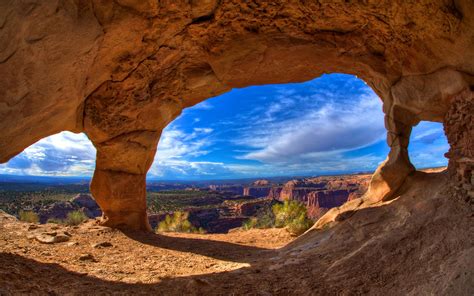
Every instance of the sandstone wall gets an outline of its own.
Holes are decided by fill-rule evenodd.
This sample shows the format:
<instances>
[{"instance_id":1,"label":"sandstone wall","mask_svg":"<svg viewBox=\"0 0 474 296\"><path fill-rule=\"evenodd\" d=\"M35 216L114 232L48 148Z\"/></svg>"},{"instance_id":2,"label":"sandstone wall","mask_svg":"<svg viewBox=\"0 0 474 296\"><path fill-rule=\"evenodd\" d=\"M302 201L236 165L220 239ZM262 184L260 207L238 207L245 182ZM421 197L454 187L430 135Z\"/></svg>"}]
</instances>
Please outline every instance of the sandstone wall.
<instances>
[{"instance_id":1,"label":"sandstone wall","mask_svg":"<svg viewBox=\"0 0 474 296\"><path fill-rule=\"evenodd\" d=\"M446 155L449 159L449 171L456 183L457 189L467 201L474 201L474 93L470 90L466 90L452 98L452 102L450 108L445 117L444 126L448 141L450 145L450 150Z\"/></svg>"},{"instance_id":2,"label":"sandstone wall","mask_svg":"<svg viewBox=\"0 0 474 296\"><path fill-rule=\"evenodd\" d=\"M246 196L251 196L259 198L260 197L266 197L268 196L270 192L272 187L271 186L263 187L251 187L247 186L249 187L244 187L243 191L243 195Z\"/></svg>"}]
</instances>

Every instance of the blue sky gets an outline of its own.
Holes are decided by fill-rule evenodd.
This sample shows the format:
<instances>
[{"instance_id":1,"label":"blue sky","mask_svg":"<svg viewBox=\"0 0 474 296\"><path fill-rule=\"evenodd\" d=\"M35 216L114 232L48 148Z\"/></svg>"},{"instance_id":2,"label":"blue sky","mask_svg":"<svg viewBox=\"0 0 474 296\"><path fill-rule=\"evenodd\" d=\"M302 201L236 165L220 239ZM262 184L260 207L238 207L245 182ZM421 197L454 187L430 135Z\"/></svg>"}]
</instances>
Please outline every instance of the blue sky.
<instances>
[{"instance_id":1,"label":"blue sky","mask_svg":"<svg viewBox=\"0 0 474 296\"><path fill-rule=\"evenodd\" d=\"M259 86L236 89L187 109L163 131L155 160L148 174L151 178L171 180L187 180L278 176L305 176L374 170L385 158L388 152L381 101L364 82L351 75L331 74L303 83ZM64 132L41 140L5 164L0 164L0 174L35 175L90 176L94 170L95 150L85 135ZM412 162L419 168L446 165L447 161L443 155L449 148L442 129L442 125L438 123L422 122L413 131L409 149Z\"/></svg>"}]
</instances>

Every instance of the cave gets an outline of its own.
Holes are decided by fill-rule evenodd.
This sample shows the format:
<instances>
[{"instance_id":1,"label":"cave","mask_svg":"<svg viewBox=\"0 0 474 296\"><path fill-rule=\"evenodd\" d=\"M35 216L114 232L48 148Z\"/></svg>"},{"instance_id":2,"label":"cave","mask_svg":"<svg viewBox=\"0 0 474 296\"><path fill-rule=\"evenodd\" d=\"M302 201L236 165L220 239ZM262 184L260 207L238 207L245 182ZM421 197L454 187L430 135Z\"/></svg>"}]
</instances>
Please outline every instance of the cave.
<instances>
[{"instance_id":1,"label":"cave","mask_svg":"<svg viewBox=\"0 0 474 296\"><path fill-rule=\"evenodd\" d=\"M368 191L361 201L362 205L391 199L409 175L415 171L407 153L412 127L423 121L442 122L450 148L446 155L449 159L448 170L454 188L469 199L473 195L474 139L474 105L473 100L474 70L474 3L468 0L451 2L430 1L413 4L402 2L321 2L302 3L272 2L194 1L183 3L164 3L153 1L115 1L3 2L0 6L1 41L0 56L0 111L1 117L0 162L5 162L39 139L64 131L84 132L97 149L96 166L91 185L91 192L103 211L102 225L133 230L150 230L146 214L146 174L153 161L162 130L186 108L235 88L257 85L308 81L326 73L348 73L364 79L382 100L390 154L373 175ZM337 219L332 212L315 226ZM362 207L360 203L346 206L347 211Z\"/></svg>"}]
</instances>

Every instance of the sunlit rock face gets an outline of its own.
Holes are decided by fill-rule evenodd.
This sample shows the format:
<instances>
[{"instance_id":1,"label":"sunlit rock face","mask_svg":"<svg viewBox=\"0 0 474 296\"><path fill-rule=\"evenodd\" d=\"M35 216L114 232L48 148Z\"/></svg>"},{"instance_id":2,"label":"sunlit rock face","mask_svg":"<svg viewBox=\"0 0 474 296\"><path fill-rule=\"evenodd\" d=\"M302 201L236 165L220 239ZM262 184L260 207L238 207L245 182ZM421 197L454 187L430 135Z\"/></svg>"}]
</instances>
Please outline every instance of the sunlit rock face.
<instances>
[{"instance_id":1,"label":"sunlit rock face","mask_svg":"<svg viewBox=\"0 0 474 296\"><path fill-rule=\"evenodd\" d=\"M348 201L360 198L367 190L370 179L370 175L346 175L342 177L320 177L297 180L292 180L286 183L281 187L274 187L268 196L280 201L293 200L297 201L305 205L307 209L308 216L314 220L319 218L329 210L340 206Z\"/></svg>"},{"instance_id":2,"label":"sunlit rock face","mask_svg":"<svg viewBox=\"0 0 474 296\"><path fill-rule=\"evenodd\" d=\"M388 158L377 170L364 201L372 202L390 197L414 169L409 160L407 149L411 128L421 120L444 121L448 110L450 122L458 120L467 126L460 129L449 123L448 138L456 140L460 131L472 131L472 123L456 117L459 108L451 106L454 98L474 84L474 3L470 0L446 1L376 1L354 2L309 1L305 4L282 1L265 2L204 0L187 2L165 2L136 0L104 1L61 1L4 1L0 3L0 142L0 161L5 162L39 139L64 130L86 133L97 148L97 162L91 190L102 210L104 224L115 227L149 229L145 214L145 175L151 164L162 129L187 107L236 87L272 83L299 82L315 78L323 73L342 72L356 75L366 81L383 100L390 151ZM462 141L450 140L450 145L456 145L450 153L458 159L468 157L468 167L472 161L466 149L456 149L460 143L472 143L472 132L463 133Z\"/></svg>"}]
</instances>

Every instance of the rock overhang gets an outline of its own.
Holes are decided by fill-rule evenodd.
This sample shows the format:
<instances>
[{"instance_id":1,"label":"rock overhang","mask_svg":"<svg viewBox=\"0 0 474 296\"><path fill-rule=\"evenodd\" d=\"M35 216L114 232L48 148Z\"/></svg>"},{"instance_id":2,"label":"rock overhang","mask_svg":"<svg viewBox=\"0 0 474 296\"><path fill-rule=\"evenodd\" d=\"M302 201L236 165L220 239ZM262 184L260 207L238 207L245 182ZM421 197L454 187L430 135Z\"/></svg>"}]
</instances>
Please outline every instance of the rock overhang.
<instances>
[{"instance_id":1,"label":"rock overhang","mask_svg":"<svg viewBox=\"0 0 474 296\"><path fill-rule=\"evenodd\" d=\"M3 134L0 138L0 161L6 161L40 138L65 130L85 132L97 148L97 164L91 188L95 198L104 211L104 220L111 226L123 225L147 230L147 224L140 216L144 214L145 175L151 164L162 129L181 113L182 109L237 87L273 83L299 82L314 78L324 73L341 72L356 75L366 81L382 99L386 117L387 139L391 150L386 162L379 167L372 180L367 200L388 199L414 169L410 162L407 149L412 126L423 120L446 122L445 117L449 115L448 137L453 151L449 153L459 159L471 150L464 148L471 140L472 122L466 122L463 141L458 140L452 131L461 130L454 114L459 113L459 105L472 105L470 89L474 83L474 3L467 0L448 3L441 1L422 1L415 4L397 1L371 3L323 2L300 4L285 2L252 2L201 0L188 3L159 3L155 1L122 0L113 2L87 1L79 3L60 2L16 3L2 7L0 38L5 46L0 51L0 86L0 111ZM458 108L450 104L455 96Z\"/></svg>"}]
</instances>

